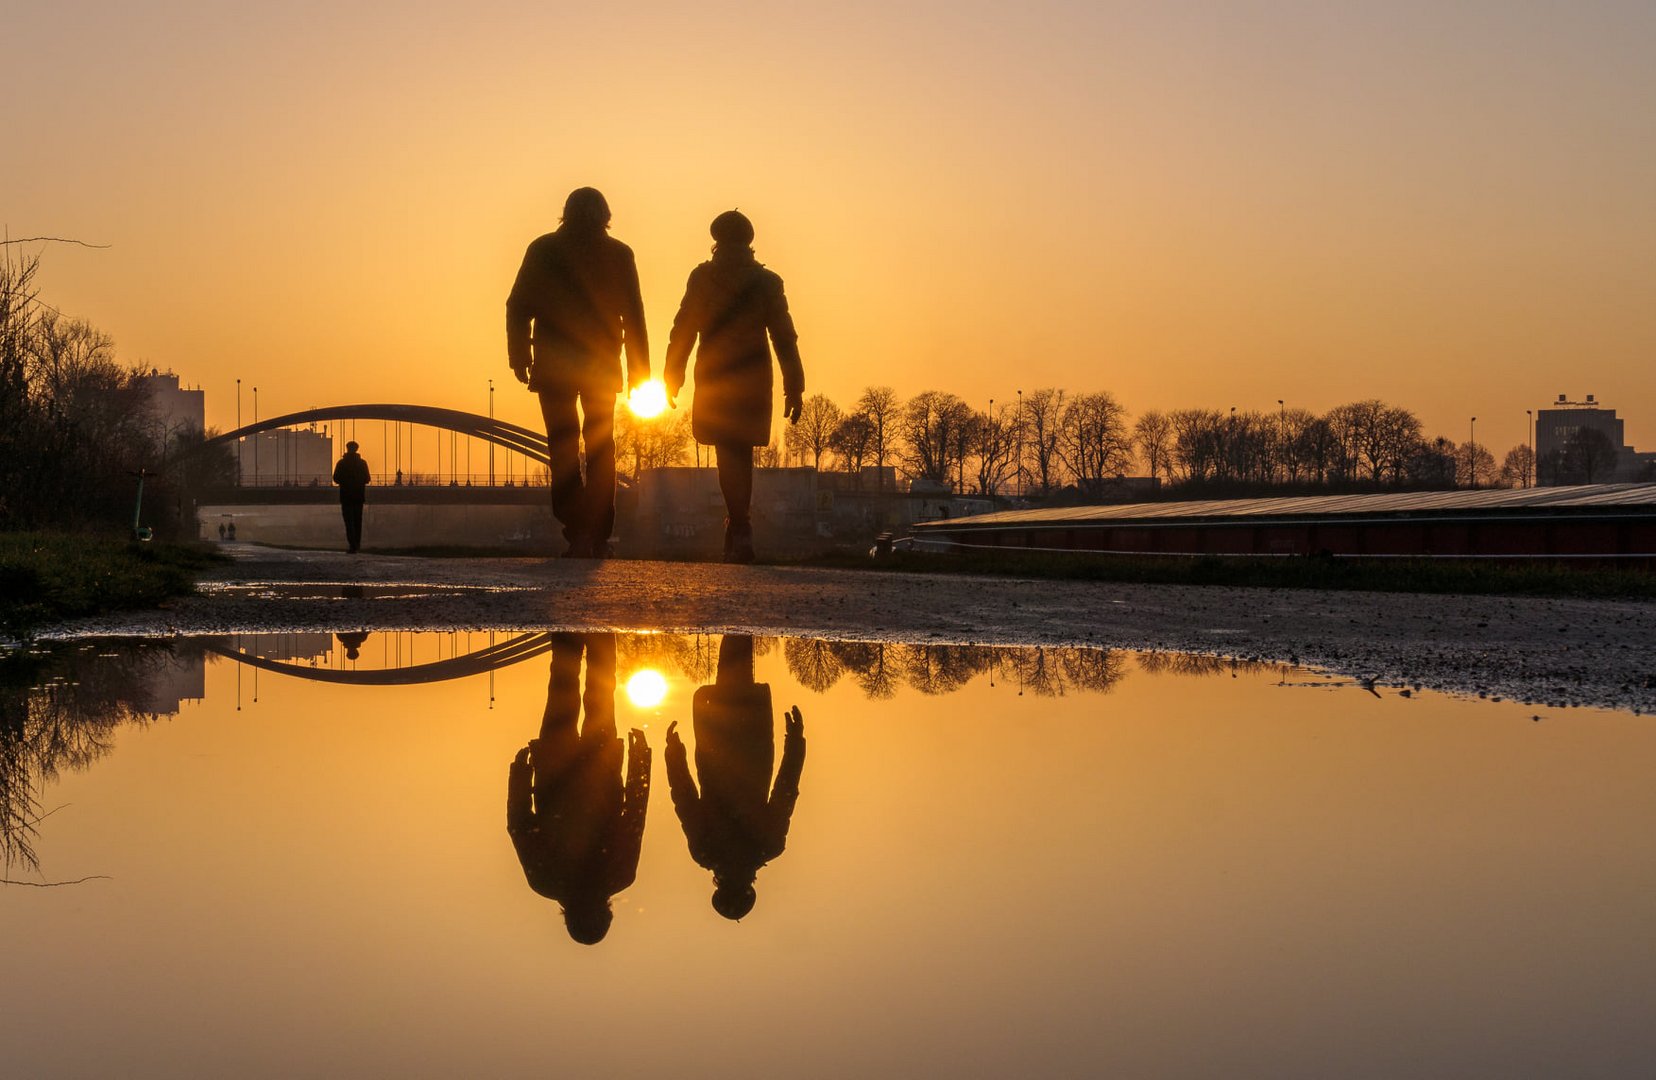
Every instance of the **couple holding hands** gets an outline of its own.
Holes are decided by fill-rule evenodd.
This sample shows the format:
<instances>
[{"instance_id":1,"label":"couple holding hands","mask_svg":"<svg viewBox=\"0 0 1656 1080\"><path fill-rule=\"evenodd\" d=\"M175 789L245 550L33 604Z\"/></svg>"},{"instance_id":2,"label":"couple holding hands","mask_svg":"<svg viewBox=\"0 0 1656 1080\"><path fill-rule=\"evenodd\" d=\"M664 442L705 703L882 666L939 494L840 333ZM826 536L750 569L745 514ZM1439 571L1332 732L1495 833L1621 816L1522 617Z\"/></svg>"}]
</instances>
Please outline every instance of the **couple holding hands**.
<instances>
[{"instance_id":1,"label":"couple holding hands","mask_svg":"<svg viewBox=\"0 0 1656 1080\"><path fill-rule=\"evenodd\" d=\"M515 375L539 396L548 436L553 511L569 544L564 557L606 557L614 525L616 460L613 435L615 396L623 390L622 351L626 357L625 387L636 390L650 378L650 362L640 286L632 249L608 234L611 212L602 193L583 187L568 195L559 229L530 243L507 302L508 360ZM783 375L784 417L796 423L802 407L804 375L781 278L755 260L752 223L737 210L720 213L712 222L713 256L692 271L669 337L664 374L668 402L675 407L698 336L691 429L696 442L714 447L721 490L727 509L723 559L729 562L753 562L751 510L754 448L769 443L773 393L772 344Z\"/></svg>"}]
</instances>

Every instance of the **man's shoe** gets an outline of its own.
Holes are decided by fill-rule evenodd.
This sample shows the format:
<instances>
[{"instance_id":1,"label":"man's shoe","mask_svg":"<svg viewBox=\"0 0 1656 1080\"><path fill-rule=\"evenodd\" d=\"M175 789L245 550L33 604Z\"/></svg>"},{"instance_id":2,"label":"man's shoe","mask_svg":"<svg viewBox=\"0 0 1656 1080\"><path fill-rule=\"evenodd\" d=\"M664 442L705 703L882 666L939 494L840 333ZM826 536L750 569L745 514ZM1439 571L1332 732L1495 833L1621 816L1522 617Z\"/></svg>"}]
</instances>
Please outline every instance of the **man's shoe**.
<instances>
[{"instance_id":1,"label":"man's shoe","mask_svg":"<svg viewBox=\"0 0 1656 1080\"><path fill-rule=\"evenodd\" d=\"M592 558L593 554L591 543L583 538L571 538L568 547L561 557L566 558Z\"/></svg>"},{"instance_id":2,"label":"man's shoe","mask_svg":"<svg viewBox=\"0 0 1656 1080\"><path fill-rule=\"evenodd\" d=\"M752 540L752 529L751 522L739 522L727 525L726 534L726 553L723 561L728 563L747 564L755 561L755 553Z\"/></svg>"}]
</instances>

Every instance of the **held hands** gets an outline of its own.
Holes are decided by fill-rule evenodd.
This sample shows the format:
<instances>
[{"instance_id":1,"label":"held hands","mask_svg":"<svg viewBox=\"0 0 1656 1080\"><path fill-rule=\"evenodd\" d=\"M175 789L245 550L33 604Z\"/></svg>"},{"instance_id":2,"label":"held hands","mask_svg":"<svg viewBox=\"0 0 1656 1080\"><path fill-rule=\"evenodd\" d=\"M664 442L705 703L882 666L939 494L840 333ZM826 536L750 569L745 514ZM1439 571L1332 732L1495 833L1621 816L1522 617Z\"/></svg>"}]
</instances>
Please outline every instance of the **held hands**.
<instances>
[{"instance_id":1,"label":"held hands","mask_svg":"<svg viewBox=\"0 0 1656 1080\"><path fill-rule=\"evenodd\" d=\"M797 424L802 412L802 394L786 394L784 405L784 415L790 424Z\"/></svg>"}]
</instances>

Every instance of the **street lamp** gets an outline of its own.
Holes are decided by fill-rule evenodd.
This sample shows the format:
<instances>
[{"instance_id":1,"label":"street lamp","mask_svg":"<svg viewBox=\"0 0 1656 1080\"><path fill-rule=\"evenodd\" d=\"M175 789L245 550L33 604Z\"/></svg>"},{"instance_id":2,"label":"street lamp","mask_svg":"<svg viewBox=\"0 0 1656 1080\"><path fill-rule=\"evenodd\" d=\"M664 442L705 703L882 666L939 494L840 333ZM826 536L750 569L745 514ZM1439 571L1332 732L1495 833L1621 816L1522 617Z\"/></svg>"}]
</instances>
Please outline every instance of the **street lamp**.
<instances>
[{"instance_id":1,"label":"street lamp","mask_svg":"<svg viewBox=\"0 0 1656 1080\"><path fill-rule=\"evenodd\" d=\"M237 464L237 487L242 483L242 450L243 438L239 435L236 446ZM238 430L242 427L241 405L242 405L241 393L242 379L236 378L237 399L236 403L237 415L236 425Z\"/></svg>"},{"instance_id":2,"label":"street lamp","mask_svg":"<svg viewBox=\"0 0 1656 1080\"><path fill-rule=\"evenodd\" d=\"M1279 463L1282 467L1282 477L1285 482L1287 478L1287 471L1285 429L1285 406L1284 399L1277 399L1279 406L1279 431L1278 435L1279 441L1278 451Z\"/></svg>"},{"instance_id":3,"label":"street lamp","mask_svg":"<svg viewBox=\"0 0 1656 1080\"><path fill-rule=\"evenodd\" d=\"M495 481L494 477L495 457L493 440L489 444L489 487L493 487ZM494 414L493 408L494 394L493 379L488 379L488 401L489 417L492 421Z\"/></svg>"},{"instance_id":4,"label":"street lamp","mask_svg":"<svg viewBox=\"0 0 1656 1080\"><path fill-rule=\"evenodd\" d=\"M1016 422L1016 468L1020 495L1027 494L1027 481L1024 475L1024 467L1022 459L1023 407L1023 394L1022 389L1016 390L1018 401L1018 410Z\"/></svg>"},{"instance_id":5,"label":"street lamp","mask_svg":"<svg viewBox=\"0 0 1656 1080\"><path fill-rule=\"evenodd\" d=\"M1471 488L1477 489L1476 464L1475 424L1477 417L1472 416L1469 423L1469 442L1468 447L1469 483Z\"/></svg>"},{"instance_id":6,"label":"street lamp","mask_svg":"<svg viewBox=\"0 0 1656 1080\"><path fill-rule=\"evenodd\" d=\"M1534 417L1533 410L1526 409L1528 442L1530 454L1525 479L1525 487L1534 487L1537 472L1534 445Z\"/></svg>"},{"instance_id":7,"label":"street lamp","mask_svg":"<svg viewBox=\"0 0 1656 1080\"><path fill-rule=\"evenodd\" d=\"M254 476L255 486L259 486L262 478L259 459L260 455L260 441L255 435L255 465ZM252 388L253 422L256 427L259 420L257 399L258 389L256 385Z\"/></svg>"}]
</instances>

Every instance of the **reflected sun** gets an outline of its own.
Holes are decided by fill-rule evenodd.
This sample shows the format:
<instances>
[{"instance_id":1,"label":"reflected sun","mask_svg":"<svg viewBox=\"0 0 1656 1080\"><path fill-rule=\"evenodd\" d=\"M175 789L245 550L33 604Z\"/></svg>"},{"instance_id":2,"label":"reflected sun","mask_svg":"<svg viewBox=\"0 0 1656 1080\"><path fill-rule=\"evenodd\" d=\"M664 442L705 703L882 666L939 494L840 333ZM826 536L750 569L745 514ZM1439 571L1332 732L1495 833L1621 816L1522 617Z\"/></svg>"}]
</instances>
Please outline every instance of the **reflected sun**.
<instances>
[{"instance_id":1,"label":"reflected sun","mask_svg":"<svg viewBox=\"0 0 1656 1080\"><path fill-rule=\"evenodd\" d=\"M633 388L628 399L628 405L633 414L643 419L652 419L662 414L668 406L667 395L662 381L652 379Z\"/></svg>"},{"instance_id":2,"label":"reflected sun","mask_svg":"<svg viewBox=\"0 0 1656 1080\"><path fill-rule=\"evenodd\" d=\"M665 699L667 692L667 681L661 673L652 669L642 669L631 675L626 682L625 688L628 699L636 708L652 708L658 705Z\"/></svg>"}]
</instances>

